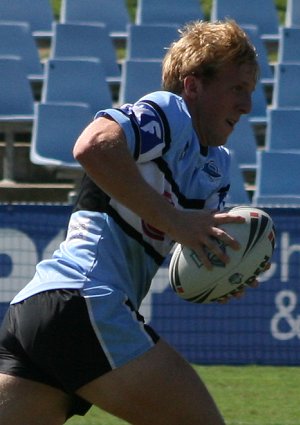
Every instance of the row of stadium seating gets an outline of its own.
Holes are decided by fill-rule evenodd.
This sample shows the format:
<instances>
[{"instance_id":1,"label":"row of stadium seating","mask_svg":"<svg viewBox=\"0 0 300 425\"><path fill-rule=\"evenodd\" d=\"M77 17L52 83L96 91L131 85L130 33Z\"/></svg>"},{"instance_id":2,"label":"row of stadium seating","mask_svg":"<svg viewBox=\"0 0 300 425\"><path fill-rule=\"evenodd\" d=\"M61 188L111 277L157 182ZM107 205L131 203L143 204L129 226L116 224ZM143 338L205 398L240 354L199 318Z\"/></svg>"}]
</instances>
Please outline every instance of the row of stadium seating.
<instances>
[{"instance_id":1,"label":"row of stadium seating","mask_svg":"<svg viewBox=\"0 0 300 425\"><path fill-rule=\"evenodd\" d=\"M5 135L5 152L3 160L3 180L15 181L14 156L14 132L24 128L31 132L30 161L43 166L79 168L72 159L71 146L80 131L99 109L135 100L146 92L159 89L161 84L161 61L167 46L178 37L177 27L188 20L205 17L198 0L190 0L184 3L172 1L172 14L169 0L139 0L135 22L131 24L124 0L63 0L59 22L54 21L49 0L39 0L33 9L31 2L25 8L24 0L10 0L10 2L0 2L0 126ZM300 105L300 26L300 18L296 0L288 0L285 26L280 26L273 0L260 2L257 10L256 1L249 2L242 0L218 0L212 2L211 19L220 19L227 15L237 19L249 35L258 52L261 69L261 77L253 97L253 110L249 117L242 117L227 145L234 153L232 169L233 179L231 203L297 203L297 187L289 182L288 177L296 178L296 171L291 170L292 162L297 162L300 152L296 135L299 127ZM276 64L270 62L268 47L275 40L278 49ZM250 174L255 187L253 200L245 189L245 180ZM45 58L41 57L39 43L41 39L49 39L49 49ZM116 45L120 39L125 40L125 51L123 61L119 60ZM270 170L265 163L275 164L278 151L282 159L282 165ZM258 143L257 128L265 128L263 140ZM41 19L30 17L30 12L37 13L41 7ZM282 166L290 156L291 166ZM22 1L23 7L17 8L18 1ZM246 6L249 10L246 15L242 15ZM230 9L220 9L227 4ZM18 16L19 8L22 14Z\"/></svg>"},{"instance_id":2,"label":"row of stadium seating","mask_svg":"<svg viewBox=\"0 0 300 425\"><path fill-rule=\"evenodd\" d=\"M98 22L105 23L111 35L119 37L126 36L127 29L130 19L125 0L62 0L61 4L60 17L60 22L85 22L93 23ZM212 6L209 17L213 20L229 17L236 19L241 24L252 24L257 25L263 37L268 39L278 37L279 21L274 0L254 0L250 2L246 0L212 0ZM205 15L199 0L185 0L184 4L179 0L137 0L137 7L135 23L140 24L172 24L180 25L188 21L196 19L204 19ZM0 2L0 12L1 20L29 22L34 37L48 37L52 35L52 25L54 21L54 16L51 6L50 0L38 0L33 4L31 0L11 0ZM287 7L285 21L285 26L289 27L300 25L300 8L298 0L287 0Z\"/></svg>"}]
</instances>

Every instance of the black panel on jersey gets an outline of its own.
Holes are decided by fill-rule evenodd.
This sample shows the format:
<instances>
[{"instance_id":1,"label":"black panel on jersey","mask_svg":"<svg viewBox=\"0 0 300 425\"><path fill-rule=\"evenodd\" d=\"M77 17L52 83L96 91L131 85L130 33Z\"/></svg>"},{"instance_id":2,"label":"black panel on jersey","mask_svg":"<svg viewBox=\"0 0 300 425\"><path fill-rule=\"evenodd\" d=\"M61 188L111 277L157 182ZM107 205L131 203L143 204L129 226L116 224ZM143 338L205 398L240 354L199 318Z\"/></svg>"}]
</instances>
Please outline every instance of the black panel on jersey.
<instances>
[{"instance_id":1,"label":"black panel on jersey","mask_svg":"<svg viewBox=\"0 0 300 425\"><path fill-rule=\"evenodd\" d=\"M154 260L159 266L163 263L164 259L164 257L153 248L149 243L144 240L142 235L125 221L118 213L116 210L114 210L109 204L107 213L108 213L123 230L127 235L131 237L135 240L141 245L142 245L146 253L151 256Z\"/></svg>"},{"instance_id":2,"label":"black panel on jersey","mask_svg":"<svg viewBox=\"0 0 300 425\"><path fill-rule=\"evenodd\" d=\"M153 160L161 171L165 176L166 180L171 184L172 190L177 197L179 204L183 207L189 209L200 209L204 208L205 203L206 199L189 199L187 198L181 193L179 188L173 177L172 173L167 164L162 158L158 158Z\"/></svg>"},{"instance_id":3,"label":"black panel on jersey","mask_svg":"<svg viewBox=\"0 0 300 425\"><path fill-rule=\"evenodd\" d=\"M100 212L106 212L110 198L107 194L100 189L91 179L90 177L85 174L83 177L80 190L75 203L73 211L74 212L81 210L95 211Z\"/></svg>"}]
</instances>

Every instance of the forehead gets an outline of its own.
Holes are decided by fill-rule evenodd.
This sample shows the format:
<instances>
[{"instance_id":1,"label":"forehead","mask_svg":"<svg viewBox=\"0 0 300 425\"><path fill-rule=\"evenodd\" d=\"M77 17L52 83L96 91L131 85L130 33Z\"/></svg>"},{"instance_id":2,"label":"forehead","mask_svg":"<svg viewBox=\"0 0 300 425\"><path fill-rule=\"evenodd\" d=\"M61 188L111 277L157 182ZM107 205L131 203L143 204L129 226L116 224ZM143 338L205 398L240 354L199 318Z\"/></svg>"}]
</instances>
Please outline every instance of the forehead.
<instances>
[{"instance_id":1,"label":"forehead","mask_svg":"<svg viewBox=\"0 0 300 425\"><path fill-rule=\"evenodd\" d=\"M246 63L240 64L231 63L223 66L219 71L217 75L217 79L223 83L227 82L229 84L241 84L246 86L250 88L250 89L254 89L257 81L257 68L255 64L250 63Z\"/></svg>"}]
</instances>

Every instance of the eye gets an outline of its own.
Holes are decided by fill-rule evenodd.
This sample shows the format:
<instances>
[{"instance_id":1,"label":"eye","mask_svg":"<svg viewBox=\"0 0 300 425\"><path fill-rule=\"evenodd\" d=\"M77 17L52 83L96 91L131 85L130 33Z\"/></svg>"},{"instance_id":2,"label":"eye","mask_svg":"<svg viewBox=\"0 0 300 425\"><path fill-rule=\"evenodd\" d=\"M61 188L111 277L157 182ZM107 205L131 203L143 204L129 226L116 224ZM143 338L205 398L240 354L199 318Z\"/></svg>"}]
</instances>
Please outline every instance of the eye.
<instances>
[{"instance_id":1,"label":"eye","mask_svg":"<svg viewBox=\"0 0 300 425\"><path fill-rule=\"evenodd\" d=\"M243 86L239 85L237 85L233 87L232 90L234 93L240 93L244 91L245 90Z\"/></svg>"},{"instance_id":2,"label":"eye","mask_svg":"<svg viewBox=\"0 0 300 425\"><path fill-rule=\"evenodd\" d=\"M255 88L254 88L239 84L232 87L232 92L238 95L246 95L251 97L253 93Z\"/></svg>"}]
</instances>

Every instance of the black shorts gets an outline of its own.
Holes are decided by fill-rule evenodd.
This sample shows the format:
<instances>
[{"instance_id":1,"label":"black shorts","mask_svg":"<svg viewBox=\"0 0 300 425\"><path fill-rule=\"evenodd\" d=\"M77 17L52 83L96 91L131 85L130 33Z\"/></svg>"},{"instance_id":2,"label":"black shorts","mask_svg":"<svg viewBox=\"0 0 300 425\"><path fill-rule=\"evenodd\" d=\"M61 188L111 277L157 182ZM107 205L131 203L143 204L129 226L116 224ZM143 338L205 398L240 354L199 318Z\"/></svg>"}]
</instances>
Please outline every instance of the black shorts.
<instances>
[{"instance_id":1,"label":"black shorts","mask_svg":"<svg viewBox=\"0 0 300 425\"><path fill-rule=\"evenodd\" d=\"M31 297L17 304L11 305L4 319L0 329L0 372L40 382L60 389L69 394L72 401L72 406L68 416L76 415L84 415L92 405L74 393L77 389L100 376L108 372L112 369L104 353L91 325L87 307L84 299L77 290L55 290L41 293Z\"/></svg>"}]
</instances>

